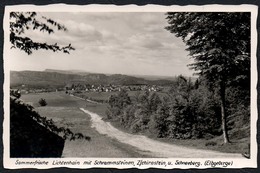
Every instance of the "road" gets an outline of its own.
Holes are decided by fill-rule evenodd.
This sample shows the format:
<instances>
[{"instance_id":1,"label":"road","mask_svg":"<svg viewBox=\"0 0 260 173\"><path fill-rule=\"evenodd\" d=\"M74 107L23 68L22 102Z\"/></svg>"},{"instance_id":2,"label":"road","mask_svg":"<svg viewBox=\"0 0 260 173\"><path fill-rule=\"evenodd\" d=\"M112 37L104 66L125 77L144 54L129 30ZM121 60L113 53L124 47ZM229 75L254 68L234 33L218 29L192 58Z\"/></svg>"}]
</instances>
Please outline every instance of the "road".
<instances>
[{"instance_id":1,"label":"road","mask_svg":"<svg viewBox=\"0 0 260 173\"><path fill-rule=\"evenodd\" d=\"M129 145L135 148L140 154L144 154L150 157L173 158L178 158L176 157L183 158L242 158L241 154L231 153L223 153L215 151L204 150L200 149L189 148L166 143L154 140L142 135L136 135L123 132L119 130L114 127L108 122L103 121L101 117L97 114L89 111L83 108L79 108L91 117L91 123L92 128L95 128L98 133L105 135L113 139L115 139L121 143Z\"/></svg>"},{"instance_id":2,"label":"road","mask_svg":"<svg viewBox=\"0 0 260 173\"><path fill-rule=\"evenodd\" d=\"M242 158L241 154L222 153L213 151L189 148L153 140L141 135L128 134L117 129L108 122L104 122L100 116L86 109L86 102L90 102L88 100L77 98L79 97L72 97L63 93L53 93L42 93L23 95L22 97L25 102L30 102L33 104L37 105L39 98L44 98L48 101L48 105L43 107L36 107L35 110L42 116L53 120L57 126L62 127L70 128L73 133L81 133L91 137L91 141L87 141L82 139L78 139L74 141L66 140L62 157L70 158L71 157L78 157L87 158L91 157L100 158L140 158L163 157L196 158L221 158L219 157L228 158ZM94 105L88 105L89 108L98 104L91 102Z\"/></svg>"},{"instance_id":3,"label":"road","mask_svg":"<svg viewBox=\"0 0 260 173\"><path fill-rule=\"evenodd\" d=\"M93 101L89 99L85 99L74 95L69 95L72 96L81 100L84 100L91 103L97 104L101 104L101 103L94 101Z\"/></svg>"}]
</instances>

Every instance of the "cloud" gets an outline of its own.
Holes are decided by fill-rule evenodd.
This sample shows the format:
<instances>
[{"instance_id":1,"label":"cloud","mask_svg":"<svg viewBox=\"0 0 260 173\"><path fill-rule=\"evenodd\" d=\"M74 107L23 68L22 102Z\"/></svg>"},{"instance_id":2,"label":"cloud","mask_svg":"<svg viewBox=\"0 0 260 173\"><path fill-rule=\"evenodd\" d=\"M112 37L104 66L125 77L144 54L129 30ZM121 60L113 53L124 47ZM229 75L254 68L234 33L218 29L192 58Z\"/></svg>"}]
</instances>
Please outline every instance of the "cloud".
<instances>
[{"instance_id":1,"label":"cloud","mask_svg":"<svg viewBox=\"0 0 260 173\"><path fill-rule=\"evenodd\" d=\"M72 45L76 45L87 44L93 42L98 42L102 41L104 35L100 32L94 27L90 25L88 25L84 23L77 23L73 21L66 21L68 22L64 22L68 30L69 31L57 31L55 30L53 34L48 34L48 33L37 30L28 30L24 35L28 37L37 42L45 42L51 44L57 43L61 45L67 45L70 43L74 44Z\"/></svg>"},{"instance_id":2,"label":"cloud","mask_svg":"<svg viewBox=\"0 0 260 173\"><path fill-rule=\"evenodd\" d=\"M158 21L162 20L161 19L161 13L151 13L148 12L144 13L139 13L140 20L146 25L158 25Z\"/></svg>"},{"instance_id":3,"label":"cloud","mask_svg":"<svg viewBox=\"0 0 260 173\"><path fill-rule=\"evenodd\" d=\"M153 40L145 41L143 44L144 47L149 49L153 49L151 50L155 49L159 49L163 47L163 44L154 39Z\"/></svg>"},{"instance_id":4,"label":"cloud","mask_svg":"<svg viewBox=\"0 0 260 173\"><path fill-rule=\"evenodd\" d=\"M53 64L59 64L60 68L64 68L65 62L70 67L74 69L81 68L89 69L90 71L94 70L101 73L107 71L111 73L125 73L154 74L158 75L173 74L183 70L190 61L187 56L188 52L185 50L185 46L181 39L175 37L175 36L164 29L167 24L164 13L151 13L147 12L143 13L139 12L123 13L94 13L90 12L82 13L46 13L47 16L64 25L68 28L68 32L57 31L53 34L44 34L38 31L28 32L29 36L36 39L40 42L55 43L62 45L67 45L70 43L77 49L68 56L61 54L54 54L53 62L45 61L39 65L47 68ZM30 58L32 66L40 62L36 59ZM43 57L53 55L46 50L47 54L39 55ZM15 61L19 67L19 61ZM56 61L64 63L55 63Z\"/></svg>"},{"instance_id":5,"label":"cloud","mask_svg":"<svg viewBox=\"0 0 260 173\"><path fill-rule=\"evenodd\" d=\"M157 25L149 25L149 26L142 28L147 32L154 32L152 33L156 32L160 32L165 28L163 26Z\"/></svg>"},{"instance_id":6,"label":"cloud","mask_svg":"<svg viewBox=\"0 0 260 173\"><path fill-rule=\"evenodd\" d=\"M101 40L103 37L101 33L94 27L90 25L83 23L77 23L73 21L67 21L65 25L67 26L68 30L68 34L70 34L70 36L79 37L79 38L84 37L86 41L92 41Z\"/></svg>"},{"instance_id":7,"label":"cloud","mask_svg":"<svg viewBox=\"0 0 260 173\"><path fill-rule=\"evenodd\" d=\"M134 47L138 49L139 48L156 49L160 48L164 45L160 42L162 41L157 39L151 34L135 34L131 36L130 36L126 42L125 43L125 44L127 48Z\"/></svg>"}]
</instances>

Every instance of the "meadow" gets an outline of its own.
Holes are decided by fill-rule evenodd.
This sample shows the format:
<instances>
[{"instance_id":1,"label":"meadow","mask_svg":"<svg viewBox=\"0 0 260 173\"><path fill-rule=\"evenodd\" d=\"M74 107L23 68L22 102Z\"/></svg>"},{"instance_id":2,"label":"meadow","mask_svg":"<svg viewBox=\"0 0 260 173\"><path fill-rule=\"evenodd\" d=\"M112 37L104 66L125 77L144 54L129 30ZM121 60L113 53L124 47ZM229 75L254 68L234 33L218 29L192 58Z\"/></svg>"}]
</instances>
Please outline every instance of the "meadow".
<instances>
[{"instance_id":1,"label":"meadow","mask_svg":"<svg viewBox=\"0 0 260 173\"><path fill-rule=\"evenodd\" d=\"M240 133L236 135L237 131L234 129L229 132L233 135L231 135L231 140L232 142L226 145L223 145L223 140L222 136L217 136L213 138L203 139L181 139L161 138L157 138L154 134L149 132L149 131L144 133L142 132L139 134L144 134L149 137L163 142L181 145L184 146L196 148L201 149L208 149L213 150L230 153L239 153L248 152L249 148L248 140L249 142L250 140L247 136L247 134L242 134ZM107 108L107 104L99 104L87 103L87 108L91 111L96 113L104 117L104 120L109 121L117 128L125 132L132 133L129 129L123 128L119 121L107 120L106 112ZM104 100L108 99L110 95L117 94L117 92L107 92L109 93L103 92L100 93L96 92L86 92L85 95L94 99ZM138 93L138 91L128 91L128 93L131 99L133 99ZM159 92L156 93L161 97L162 97L166 94L165 93ZM245 129L244 132L246 133L249 129Z\"/></svg>"},{"instance_id":2,"label":"meadow","mask_svg":"<svg viewBox=\"0 0 260 173\"><path fill-rule=\"evenodd\" d=\"M108 101L108 100L111 95L115 95L118 94L118 91L114 91L110 92L84 92L76 94L75 95L82 97L86 96L88 98L91 100L104 101L104 102ZM128 94L132 101L133 100L134 100L137 95L140 94L144 93L146 91L127 91ZM161 97L162 97L166 95L166 93L162 92L155 92Z\"/></svg>"},{"instance_id":3,"label":"meadow","mask_svg":"<svg viewBox=\"0 0 260 173\"><path fill-rule=\"evenodd\" d=\"M59 126L64 126L69 128L76 133L82 133L91 137L91 141L90 142L82 140L70 141L65 142L64 157L68 156L79 157L96 157L94 156L103 157L107 156L116 157L124 156L122 157L128 157L140 156L132 147L118 142L115 140L99 134L95 129L91 128L90 120L89 116L78 109L81 107L85 108L102 116L104 120L108 121L106 117L107 104L97 104L88 102L68 95L63 92L54 92L52 93L41 93L33 94L33 93L22 95L21 99L26 102L30 102L34 106L41 116L53 119L57 124ZM232 143L223 146L222 140L223 142L222 136L215 137L210 139L187 139L183 140L179 139L159 138L150 133L145 133L145 135L153 139L172 144L201 149L207 149L230 153L242 153L248 151L248 138L231 139ZM110 92L106 93L86 92L87 96L96 99L108 99L109 96L117 93ZM124 128L117 121L111 121L112 125L121 130L130 133L130 131ZM46 100L48 105L45 107L40 107L38 103L40 98L44 98ZM123 150L119 152L114 146L119 146L122 148L127 148L128 153L126 154ZM135 92L130 92L129 94L132 98L137 93ZM101 150L96 151L96 148L101 148Z\"/></svg>"},{"instance_id":4,"label":"meadow","mask_svg":"<svg viewBox=\"0 0 260 173\"><path fill-rule=\"evenodd\" d=\"M79 109L81 107L86 107L90 110L106 110L105 109L105 105L99 105L98 109L95 104L87 103L86 101L75 98L71 96L67 95L63 92L54 92L50 93L41 93L33 94L35 93L26 94L22 95L21 99L25 102L29 102L34 106L36 111L42 116L46 117L53 120L57 126L69 128L72 132L77 133L81 133L90 137L92 139L89 141L82 139L77 139L73 141L66 140L64 149L62 157L127 157L147 157L143 155L138 153L132 146L120 143L117 141L104 135L99 134L95 129L91 127L90 117ZM40 98L44 98L48 105L43 107L39 106L38 102ZM100 109L100 106L104 107L103 109Z\"/></svg>"}]
</instances>

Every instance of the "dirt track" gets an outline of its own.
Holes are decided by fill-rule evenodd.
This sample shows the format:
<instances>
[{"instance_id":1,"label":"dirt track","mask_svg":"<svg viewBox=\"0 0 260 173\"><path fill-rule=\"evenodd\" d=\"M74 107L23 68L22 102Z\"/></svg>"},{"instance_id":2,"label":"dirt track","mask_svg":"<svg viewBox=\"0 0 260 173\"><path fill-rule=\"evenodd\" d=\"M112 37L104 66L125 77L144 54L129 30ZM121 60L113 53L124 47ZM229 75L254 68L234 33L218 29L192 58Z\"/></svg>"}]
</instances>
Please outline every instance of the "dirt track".
<instances>
[{"instance_id":1,"label":"dirt track","mask_svg":"<svg viewBox=\"0 0 260 173\"><path fill-rule=\"evenodd\" d=\"M107 135L107 136L117 140L122 143L124 143L132 146L136 148L140 152L142 153L139 154L144 154L149 156L151 157L174 158L178 157L183 158L242 158L241 154L229 153L221 153L221 152L205 150L189 148L166 143L150 139L145 136L141 135L135 135L123 132L119 130L114 127L108 122L103 121L102 119L99 115L89 111L83 108L80 108L81 110L91 116L92 126L94 128L101 134Z\"/></svg>"}]
</instances>

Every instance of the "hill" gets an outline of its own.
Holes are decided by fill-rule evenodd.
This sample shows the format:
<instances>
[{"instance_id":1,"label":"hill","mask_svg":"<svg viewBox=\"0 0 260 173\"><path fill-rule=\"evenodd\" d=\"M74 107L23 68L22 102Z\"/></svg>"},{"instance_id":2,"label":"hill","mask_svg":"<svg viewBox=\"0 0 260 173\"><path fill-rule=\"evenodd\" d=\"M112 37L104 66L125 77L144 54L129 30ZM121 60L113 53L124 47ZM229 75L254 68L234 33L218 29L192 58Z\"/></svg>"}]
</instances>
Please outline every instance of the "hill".
<instances>
[{"instance_id":1,"label":"hill","mask_svg":"<svg viewBox=\"0 0 260 173\"><path fill-rule=\"evenodd\" d=\"M91 73L89 72L88 72L80 70L63 70L49 69L45 69L44 72L55 72L63 74L71 74L86 75Z\"/></svg>"},{"instance_id":2,"label":"hill","mask_svg":"<svg viewBox=\"0 0 260 173\"><path fill-rule=\"evenodd\" d=\"M63 71L57 70L47 70L43 71L10 71L10 83L11 87L25 85L36 88L39 87L63 87L67 84L72 83L91 84L100 85L98 84L105 85L111 84L116 85L140 85L144 84L155 85L170 85L175 81L167 80L148 80L143 78L130 76L126 75L116 74L111 75L99 74L84 72Z\"/></svg>"}]
</instances>

